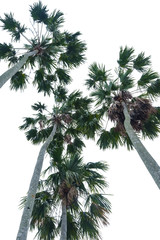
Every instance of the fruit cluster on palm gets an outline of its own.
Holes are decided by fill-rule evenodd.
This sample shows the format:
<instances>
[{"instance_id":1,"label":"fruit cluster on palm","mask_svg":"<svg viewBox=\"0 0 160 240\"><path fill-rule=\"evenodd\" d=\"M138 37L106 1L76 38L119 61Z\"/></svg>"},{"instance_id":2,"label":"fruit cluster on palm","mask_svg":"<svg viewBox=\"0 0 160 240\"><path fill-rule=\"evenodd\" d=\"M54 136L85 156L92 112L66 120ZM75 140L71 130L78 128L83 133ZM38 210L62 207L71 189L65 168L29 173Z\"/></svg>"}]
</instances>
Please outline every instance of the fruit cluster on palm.
<instances>
[{"instance_id":1,"label":"fruit cluster on palm","mask_svg":"<svg viewBox=\"0 0 160 240\"><path fill-rule=\"evenodd\" d=\"M100 239L99 226L100 222L106 225L108 224L108 215L110 212L110 204L103 194L99 193L102 190L107 186L105 179L97 170L107 170L107 164L100 162L84 164L80 155L84 146L83 138L86 134L86 137L90 136L91 129L88 125L88 119L84 118L77 118L80 114L85 116L88 111L89 118L95 118L93 114L89 112L92 100L81 95L83 94L77 91L66 95L65 101L60 103L58 107L53 107L52 112L48 111L45 105L39 102L32 106L33 110L38 112L36 113L33 118L28 117L24 119L24 124L19 128L26 130L26 138L35 144L45 142L52 130L56 122L57 126L57 129L51 142L46 150L51 160L50 165L45 172L53 171L51 175L49 175L47 179L39 182L39 187L40 191L36 194L35 199L30 226L31 226L31 229L38 228L37 236L41 239L53 239L57 234L61 234L61 239L84 239L84 237L91 239ZM55 212L60 203L62 206L62 217L56 219ZM78 199L83 197L84 202L82 205L82 200ZM83 120L83 126L81 123Z\"/></svg>"},{"instance_id":2,"label":"fruit cluster on palm","mask_svg":"<svg viewBox=\"0 0 160 240\"><path fill-rule=\"evenodd\" d=\"M86 44L79 39L80 32L70 33L61 29L64 21L63 13L57 10L49 14L47 7L42 5L41 1L30 6L31 22L31 27L27 27L15 19L12 13L3 15L5 16L0 18L3 29L9 32L12 38L12 42L16 42L16 48L13 44L1 43L0 46L0 58L9 62L10 69L0 76L0 88L11 78L11 89L24 89L27 85L31 71L34 71L33 84L36 85L38 92L42 92L49 95L55 90L55 83L59 82L62 86L68 84L71 80L69 73L69 69L80 65L85 59L84 55L86 48ZM17 42L21 41L22 37L27 43L17 49Z\"/></svg>"},{"instance_id":3,"label":"fruit cluster on palm","mask_svg":"<svg viewBox=\"0 0 160 240\"><path fill-rule=\"evenodd\" d=\"M118 61L118 66L115 71L116 75L115 77L111 75L111 72L106 70L105 66L94 63L90 66L89 78L86 81L87 88L92 90L91 94L94 99L96 107L95 111L101 123L107 122L106 128L104 128L104 124L101 124L101 130L98 132L99 136L98 142L97 142L101 149L112 148L118 148L119 145L127 145L128 149L132 149L134 146L157 185L160 189L160 167L144 147L135 133L136 132L139 136L146 137L153 139L158 136L160 129L160 107L153 107L152 103L160 94L160 79L158 73L153 71L151 67L150 57L146 57L143 52L137 55L134 55L134 49L126 47L124 48L121 47ZM109 119L112 123L112 125L107 123Z\"/></svg>"}]
</instances>

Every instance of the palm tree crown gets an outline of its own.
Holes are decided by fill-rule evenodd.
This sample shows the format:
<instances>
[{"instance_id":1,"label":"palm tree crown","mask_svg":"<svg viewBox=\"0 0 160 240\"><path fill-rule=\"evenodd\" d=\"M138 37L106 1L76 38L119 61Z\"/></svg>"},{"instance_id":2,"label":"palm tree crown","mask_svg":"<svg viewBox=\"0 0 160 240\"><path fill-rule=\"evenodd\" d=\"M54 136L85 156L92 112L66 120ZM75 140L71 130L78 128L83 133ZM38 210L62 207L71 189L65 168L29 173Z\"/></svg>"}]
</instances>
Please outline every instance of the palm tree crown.
<instances>
[{"instance_id":1,"label":"palm tree crown","mask_svg":"<svg viewBox=\"0 0 160 240\"><path fill-rule=\"evenodd\" d=\"M30 73L25 72L26 68L34 69L34 77L33 84L37 86L38 92L43 92L48 95L53 92L57 81L63 85L68 84L71 80L68 70L81 64L85 59L84 55L86 48L86 44L79 39L80 32L70 33L66 31L62 31L61 28L64 21L63 14L61 11L56 10L49 14L47 7L43 5L41 1L37 2L30 6L31 22L31 27L28 28L17 21L12 13L3 15L5 16L0 18L3 30L7 30L10 34L12 38L12 42L19 42L22 36L28 43L18 49L11 44L3 43L0 44L0 59L4 59L8 61L9 65L17 64L25 58L21 68L17 71L16 69L11 79L11 89L24 89L27 85ZM3 80L4 74L0 79ZM9 71L12 72L13 68Z\"/></svg>"},{"instance_id":2,"label":"palm tree crown","mask_svg":"<svg viewBox=\"0 0 160 240\"><path fill-rule=\"evenodd\" d=\"M44 174L50 173L46 179L39 182L39 192L37 192L30 225L31 230L36 229L38 230L36 236L40 239L49 240L60 234L60 227L62 223L61 212L59 207L63 201L66 202L67 214L67 240L82 239L100 239L100 234L99 230L100 224L108 225L108 216L111 210L110 203L103 193L103 189L108 186L105 179L99 171L106 171L108 167L106 163L102 162L90 162L85 164L79 154L72 154L68 155L62 148L61 146L56 146L50 155L51 158L50 165L44 172ZM25 199L26 198L22 198L22 205Z\"/></svg>"},{"instance_id":3,"label":"palm tree crown","mask_svg":"<svg viewBox=\"0 0 160 240\"><path fill-rule=\"evenodd\" d=\"M52 150L52 146L56 145L61 143L65 147L67 144L67 153L75 153L81 149L84 145L82 140L84 137L89 138L93 138L95 134L96 130L100 128L100 124L98 122L97 114L91 113L90 108L92 102L91 98L83 97L81 91L75 91L68 94L66 91L60 94L57 92L54 96L55 100L55 104L51 111L48 111L46 105L39 102L32 105L32 109L37 112L33 117L28 117L24 118L24 123L19 128L26 131L26 138L34 144L38 144L45 141L49 135L53 127L55 121L58 125L57 131L54 137L54 143L49 146L47 151L50 153Z\"/></svg>"},{"instance_id":4,"label":"palm tree crown","mask_svg":"<svg viewBox=\"0 0 160 240\"><path fill-rule=\"evenodd\" d=\"M92 90L91 96L92 95L96 103L96 108L95 112L99 115L100 120L107 118L114 124L107 124L107 129L101 128L100 135L98 142L100 148L104 149L109 147L116 148L120 145L127 145L128 149L132 149L133 145L124 128L124 123L123 102L126 105L130 115L131 121L131 125L135 131L139 134L141 133L143 137L147 137L151 139L158 136L160 129L160 107L152 107L152 101L156 99L160 94L160 81L159 74L151 69L150 57L145 57L145 54L142 52L136 56L134 53L134 49L126 47L124 48L121 47L118 61L118 66L115 71L117 76L114 78L110 71L107 71L104 65L98 65L97 63L93 63L90 67L89 77L86 81L87 88Z\"/></svg>"}]
</instances>

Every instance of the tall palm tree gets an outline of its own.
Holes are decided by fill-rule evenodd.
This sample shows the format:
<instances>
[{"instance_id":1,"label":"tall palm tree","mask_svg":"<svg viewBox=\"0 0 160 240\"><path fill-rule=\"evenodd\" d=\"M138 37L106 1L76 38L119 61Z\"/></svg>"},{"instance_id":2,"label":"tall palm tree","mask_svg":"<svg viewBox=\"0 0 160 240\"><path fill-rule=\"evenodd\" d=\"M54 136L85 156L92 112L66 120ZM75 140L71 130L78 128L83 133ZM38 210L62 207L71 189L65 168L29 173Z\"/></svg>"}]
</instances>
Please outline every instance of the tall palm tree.
<instances>
[{"instance_id":1,"label":"tall palm tree","mask_svg":"<svg viewBox=\"0 0 160 240\"><path fill-rule=\"evenodd\" d=\"M68 70L73 67L79 66L85 59L84 55L86 48L86 44L79 39L80 32L72 33L65 31L61 31L61 28L64 21L63 13L55 10L49 14L47 6L43 5L41 1L40 1L30 6L31 22L31 26L28 28L15 19L13 14L4 14L4 18L0 17L0 21L2 22L2 29L8 31L12 38L12 42L16 42L15 48L12 43L0 43L0 59L8 60L9 66L13 65L12 67L0 76L0 88L11 78L11 89L23 89L26 87L31 71L35 73L34 75L33 84L37 86L38 92L43 92L48 95L53 92L55 83L58 81L62 84L67 84L72 80L68 74ZM22 36L27 44L21 45L17 49L17 42L21 41ZM29 68L28 72L25 71Z\"/></svg>"},{"instance_id":2,"label":"tall palm tree","mask_svg":"<svg viewBox=\"0 0 160 240\"><path fill-rule=\"evenodd\" d=\"M120 48L118 63L118 66L115 71L116 77L112 76L110 71L107 71L104 65L98 65L97 63L93 63L90 67L89 77L86 81L87 88L92 89L91 94L96 103L96 108L95 113L99 115L99 119L105 121L107 126L101 128L100 135L98 141L101 149L112 148L116 148L120 145L127 145L128 149L132 149L134 147L160 190L160 167L140 141L140 137L147 137L151 139L158 136L160 129L160 107L152 107L152 102L158 98L160 94L160 81L159 74L151 69L150 57L145 57L145 54L142 52L136 56L133 48L128 48L127 46L124 48ZM112 120L112 124L108 124L108 120Z\"/></svg>"},{"instance_id":3,"label":"tall palm tree","mask_svg":"<svg viewBox=\"0 0 160 240\"><path fill-rule=\"evenodd\" d=\"M50 154L55 147L56 143L62 146L66 143L67 145L67 153L73 153L78 152L85 145L81 139L83 135L88 137L92 137L90 131L93 135L93 128L97 128L98 124L95 122L93 126L88 126L88 118L85 117L89 115L91 119L95 116L89 113L90 105L92 101L89 98L83 97L81 92L77 91L71 93L67 95L65 88L60 87L61 91L57 91L54 96L55 100L55 105L50 113L45 106L46 105L39 102L33 105L32 107L34 111L37 111L37 114L34 114L34 118L28 117L24 119L24 124L19 128L22 129L27 130L26 135L27 139L32 141L33 144L44 142L41 148L30 185L24 210L23 212L21 221L17 237L17 240L22 240L26 239L28 231L30 218L31 216L40 175L44 158L45 151ZM81 114L85 115L83 118L77 117ZM81 122L83 119L83 125Z\"/></svg>"},{"instance_id":4,"label":"tall palm tree","mask_svg":"<svg viewBox=\"0 0 160 240\"><path fill-rule=\"evenodd\" d=\"M103 193L104 187L108 186L100 171L106 171L108 167L106 163L102 162L91 162L84 164L79 154L66 154L64 149L60 146L57 145L54 149L52 149L50 165L44 172L45 174L50 173L46 179L39 182L39 191L36 195L36 197L31 220L30 225L30 230L36 229L38 230L36 236L40 239L50 240L55 238L56 236L60 236L60 240L89 239L101 239L99 230L100 224L108 225L108 216L111 210L110 203ZM25 199L21 200L23 204Z\"/></svg>"}]
</instances>

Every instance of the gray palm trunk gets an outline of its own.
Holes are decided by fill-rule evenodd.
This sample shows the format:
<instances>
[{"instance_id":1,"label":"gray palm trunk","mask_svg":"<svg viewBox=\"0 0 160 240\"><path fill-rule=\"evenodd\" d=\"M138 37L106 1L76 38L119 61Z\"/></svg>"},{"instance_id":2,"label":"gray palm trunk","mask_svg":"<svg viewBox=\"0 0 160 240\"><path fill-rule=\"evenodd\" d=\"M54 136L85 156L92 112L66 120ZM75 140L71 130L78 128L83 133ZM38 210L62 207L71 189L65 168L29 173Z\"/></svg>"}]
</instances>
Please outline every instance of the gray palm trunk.
<instances>
[{"instance_id":1,"label":"gray palm trunk","mask_svg":"<svg viewBox=\"0 0 160 240\"><path fill-rule=\"evenodd\" d=\"M57 123L55 123L53 129L51 133L44 144L42 146L39 153L37 160L32 178L30 184L29 188L25 205L22 216L16 240L26 240L28 232L30 220L34 204L36 192L37 192L38 185L42 168L44 157L46 151L54 136L56 132L57 127Z\"/></svg>"},{"instance_id":2,"label":"gray palm trunk","mask_svg":"<svg viewBox=\"0 0 160 240\"><path fill-rule=\"evenodd\" d=\"M67 240L67 212L66 203L66 199L63 199L62 202L62 218L61 229L61 233L60 240Z\"/></svg>"},{"instance_id":3,"label":"gray palm trunk","mask_svg":"<svg viewBox=\"0 0 160 240\"><path fill-rule=\"evenodd\" d=\"M35 50L31 52L27 52L26 55L25 53L21 60L17 63L11 68L5 72L0 76L0 88L11 78L17 73L26 62L29 56L33 56L33 55L37 54L38 50Z\"/></svg>"},{"instance_id":4,"label":"gray palm trunk","mask_svg":"<svg viewBox=\"0 0 160 240\"><path fill-rule=\"evenodd\" d=\"M139 139L135 132L134 131L130 123L130 116L128 112L127 108L124 102L123 101L123 105L124 109L123 112L125 117L124 126L127 133L134 147L138 153L144 164L155 182L159 189L160 189L160 167L154 159L147 150Z\"/></svg>"}]
</instances>

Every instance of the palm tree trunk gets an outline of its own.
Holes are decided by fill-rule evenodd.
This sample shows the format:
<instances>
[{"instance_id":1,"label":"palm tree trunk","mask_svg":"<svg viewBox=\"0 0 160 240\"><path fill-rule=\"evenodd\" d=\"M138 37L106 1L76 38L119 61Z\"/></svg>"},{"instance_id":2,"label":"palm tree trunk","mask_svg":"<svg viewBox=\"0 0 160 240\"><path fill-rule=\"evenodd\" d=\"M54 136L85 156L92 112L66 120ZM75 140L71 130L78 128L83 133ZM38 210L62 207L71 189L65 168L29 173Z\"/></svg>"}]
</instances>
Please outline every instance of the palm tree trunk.
<instances>
[{"instance_id":1,"label":"palm tree trunk","mask_svg":"<svg viewBox=\"0 0 160 240\"><path fill-rule=\"evenodd\" d=\"M147 150L141 142L134 131L130 123L130 116L128 112L127 108L124 102L123 103L124 110L123 111L125 117L124 126L127 133L132 143L139 155L146 167L150 174L154 180L159 189L160 189L160 167Z\"/></svg>"},{"instance_id":2,"label":"palm tree trunk","mask_svg":"<svg viewBox=\"0 0 160 240\"><path fill-rule=\"evenodd\" d=\"M67 240L67 212L66 203L66 199L63 199L62 202L62 218L61 229L61 233L60 240Z\"/></svg>"},{"instance_id":3,"label":"palm tree trunk","mask_svg":"<svg viewBox=\"0 0 160 240\"><path fill-rule=\"evenodd\" d=\"M16 240L26 240L27 238L28 231L29 227L29 224L33 208L35 199L35 197L39 181L41 171L43 163L45 153L54 136L56 132L57 127L57 123L55 123L52 131L45 143L42 146L40 150L32 177L29 188L27 198L23 212L21 220L19 229Z\"/></svg>"},{"instance_id":4,"label":"palm tree trunk","mask_svg":"<svg viewBox=\"0 0 160 240\"><path fill-rule=\"evenodd\" d=\"M31 52L27 52L26 55L25 53L21 60L17 63L11 68L5 72L0 76L0 88L11 78L17 73L26 62L29 56L31 56L37 53L38 51L39 50L35 50Z\"/></svg>"}]
</instances>

